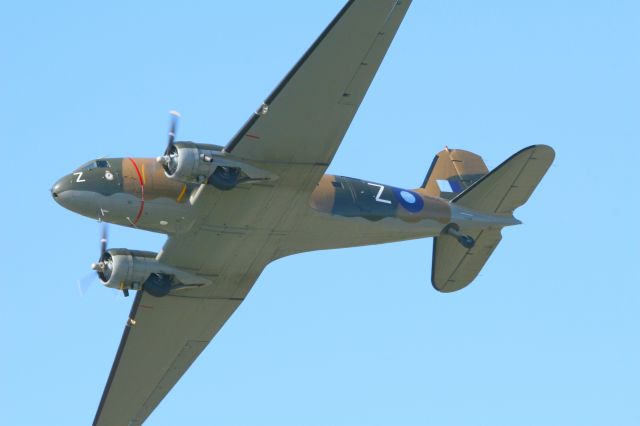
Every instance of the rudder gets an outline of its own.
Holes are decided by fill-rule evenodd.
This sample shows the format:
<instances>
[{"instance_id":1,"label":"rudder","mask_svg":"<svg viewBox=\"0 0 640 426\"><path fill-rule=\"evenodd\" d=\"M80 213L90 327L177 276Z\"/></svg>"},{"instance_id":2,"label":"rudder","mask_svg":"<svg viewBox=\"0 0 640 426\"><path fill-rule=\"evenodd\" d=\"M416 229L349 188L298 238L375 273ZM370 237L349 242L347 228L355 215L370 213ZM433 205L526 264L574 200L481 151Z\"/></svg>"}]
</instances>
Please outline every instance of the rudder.
<instances>
[{"instance_id":1,"label":"rudder","mask_svg":"<svg viewBox=\"0 0 640 426\"><path fill-rule=\"evenodd\" d=\"M433 161L422 185L423 193L430 196L443 198L449 200L453 199L489 172L482 158L478 155L468 151L456 149L445 148L436 155Z\"/></svg>"}]
</instances>

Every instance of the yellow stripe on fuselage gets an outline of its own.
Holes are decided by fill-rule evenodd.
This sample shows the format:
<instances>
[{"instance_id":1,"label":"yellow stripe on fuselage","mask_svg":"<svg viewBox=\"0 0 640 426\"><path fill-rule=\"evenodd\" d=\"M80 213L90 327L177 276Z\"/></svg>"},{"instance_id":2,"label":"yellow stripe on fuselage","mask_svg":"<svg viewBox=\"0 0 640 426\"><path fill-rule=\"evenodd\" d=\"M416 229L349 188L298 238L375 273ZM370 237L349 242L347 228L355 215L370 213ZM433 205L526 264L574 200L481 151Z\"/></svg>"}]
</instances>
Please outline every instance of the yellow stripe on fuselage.
<instances>
[{"instance_id":1,"label":"yellow stripe on fuselage","mask_svg":"<svg viewBox=\"0 0 640 426\"><path fill-rule=\"evenodd\" d=\"M177 202L180 203L184 197L186 193L187 187L185 183L182 188L177 198Z\"/></svg>"}]
</instances>

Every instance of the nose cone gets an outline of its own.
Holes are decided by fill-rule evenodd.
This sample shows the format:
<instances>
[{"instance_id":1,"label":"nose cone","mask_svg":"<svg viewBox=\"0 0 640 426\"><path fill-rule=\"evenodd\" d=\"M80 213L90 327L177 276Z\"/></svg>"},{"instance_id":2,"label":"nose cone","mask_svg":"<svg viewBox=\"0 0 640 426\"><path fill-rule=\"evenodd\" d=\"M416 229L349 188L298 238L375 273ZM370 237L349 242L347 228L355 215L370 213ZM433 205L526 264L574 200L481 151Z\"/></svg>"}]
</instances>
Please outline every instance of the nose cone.
<instances>
[{"instance_id":1,"label":"nose cone","mask_svg":"<svg viewBox=\"0 0 640 426\"><path fill-rule=\"evenodd\" d=\"M71 180L69 176L65 176L54 183L51 189L51 192L53 199L61 205L65 197L65 193L71 189Z\"/></svg>"},{"instance_id":2,"label":"nose cone","mask_svg":"<svg viewBox=\"0 0 640 426\"><path fill-rule=\"evenodd\" d=\"M51 189L51 195L56 202L64 208L82 215L94 218L98 216L96 212L100 209L100 195L91 189L89 179L82 180L79 184L77 175L71 174L65 176L54 183Z\"/></svg>"},{"instance_id":3,"label":"nose cone","mask_svg":"<svg viewBox=\"0 0 640 426\"><path fill-rule=\"evenodd\" d=\"M71 191L73 186L71 177L72 176L68 175L55 182L51 188L51 195L55 201L63 207L69 209L73 191Z\"/></svg>"}]
</instances>

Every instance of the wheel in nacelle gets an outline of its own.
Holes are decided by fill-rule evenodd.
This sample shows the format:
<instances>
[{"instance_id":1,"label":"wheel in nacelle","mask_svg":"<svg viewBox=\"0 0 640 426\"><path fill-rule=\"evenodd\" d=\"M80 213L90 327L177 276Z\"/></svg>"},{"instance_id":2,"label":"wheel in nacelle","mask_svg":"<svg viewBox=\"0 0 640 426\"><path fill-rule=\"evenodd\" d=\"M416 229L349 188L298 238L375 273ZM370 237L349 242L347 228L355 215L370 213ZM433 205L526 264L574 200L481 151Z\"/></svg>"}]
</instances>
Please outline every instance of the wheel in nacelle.
<instances>
[{"instance_id":1,"label":"wheel in nacelle","mask_svg":"<svg viewBox=\"0 0 640 426\"><path fill-rule=\"evenodd\" d=\"M209 178L208 183L219 189L224 191L232 189L238 184L239 180L240 173L240 169L236 168L226 167L219 166Z\"/></svg>"},{"instance_id":2,"label":"wheel in nacelle","mask_svg":"<svg viewBox=\"0 0 640 426\"><path fill-rule=\"evenodd\" d=\"M156 273L150 275L143 285L143 290L155 297L163 297L168 295L172 288L172 278L166 275L162 274L154 274Z\"/></svg>"}]
</instances>

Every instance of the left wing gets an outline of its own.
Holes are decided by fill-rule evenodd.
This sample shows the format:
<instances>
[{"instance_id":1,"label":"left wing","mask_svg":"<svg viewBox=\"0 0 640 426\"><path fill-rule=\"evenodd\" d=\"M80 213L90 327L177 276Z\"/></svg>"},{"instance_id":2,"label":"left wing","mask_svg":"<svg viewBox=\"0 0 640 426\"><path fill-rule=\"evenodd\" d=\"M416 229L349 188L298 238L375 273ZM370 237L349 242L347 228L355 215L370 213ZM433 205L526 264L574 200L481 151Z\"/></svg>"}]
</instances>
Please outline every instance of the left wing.
<instances>
[{"instance_id":1,"label":"left wing","mask_svg":"<svg viewBox=\"0 0 640 426\"><path fill-rule=\"evenodd\" d=\"M177 296L171 295L158 299L140 290L136 295L106 386L93 423L94 426L141 425L192 363L239 305L243 299L193 298L186 294Z\"/></svg>"}]
</instances>

